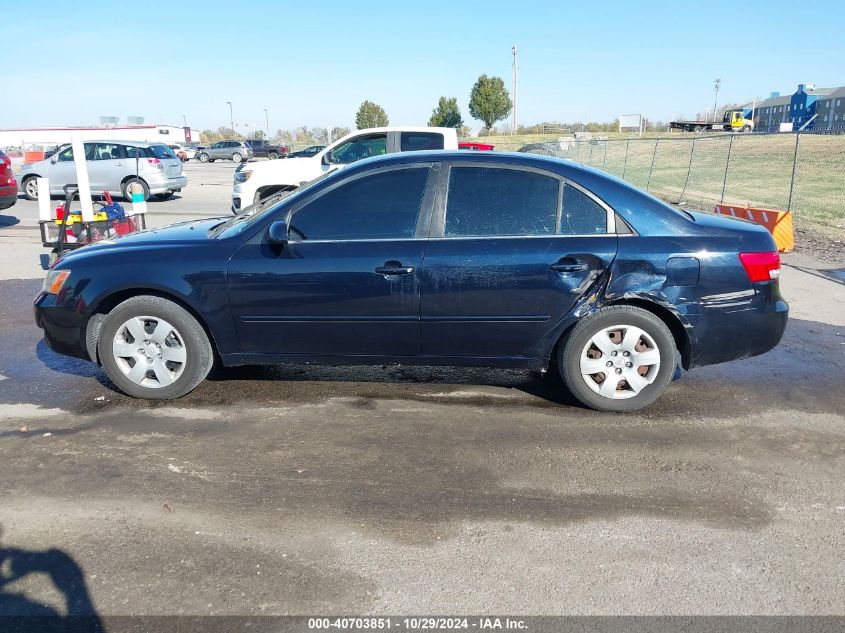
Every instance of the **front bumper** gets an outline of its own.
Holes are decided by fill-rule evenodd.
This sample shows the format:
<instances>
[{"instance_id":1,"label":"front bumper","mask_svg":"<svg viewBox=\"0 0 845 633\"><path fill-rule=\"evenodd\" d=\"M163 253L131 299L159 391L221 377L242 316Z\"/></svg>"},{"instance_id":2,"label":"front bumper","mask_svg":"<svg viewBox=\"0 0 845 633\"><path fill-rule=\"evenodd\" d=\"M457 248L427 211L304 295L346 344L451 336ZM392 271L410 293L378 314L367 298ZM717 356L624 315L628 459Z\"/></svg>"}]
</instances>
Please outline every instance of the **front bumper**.
<instances>
[{"instance_id":1,"label":"front bumper","mask_svg":"<svg viewBox=\"0 0 845 633\"><path fill-rule=\"evenodd\" d=\"M55 352L64 355L91 361L85 343L87 326L90 316L87 312L58 307L55 305L56 295L39 293L34 302L35 324L44 331L44 339L48 347Z\"/></svg>"},{"instance_id":2,"label":"front bumper","mask_svg":"<svg viewBox=\"0 0 845 633\"><path fill-rule=\"evenodd\" d=\"M8 208L16 204L18 194L16 185L13 187L6 187L0 188L0 210Z\"/></svg>"}]
</instances>

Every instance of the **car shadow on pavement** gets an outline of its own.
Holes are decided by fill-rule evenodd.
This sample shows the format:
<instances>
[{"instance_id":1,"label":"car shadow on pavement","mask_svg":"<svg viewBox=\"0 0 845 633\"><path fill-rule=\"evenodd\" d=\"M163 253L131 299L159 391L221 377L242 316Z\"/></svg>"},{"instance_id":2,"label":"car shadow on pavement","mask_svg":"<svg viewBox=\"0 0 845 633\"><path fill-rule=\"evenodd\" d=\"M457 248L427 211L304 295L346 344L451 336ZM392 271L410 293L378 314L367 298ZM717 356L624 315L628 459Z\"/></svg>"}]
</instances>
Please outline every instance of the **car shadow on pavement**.
<instances>
[{"instance_id":1,"label":"car shadow on pavement","mask_svg":"<svg viewBox=\"0 0 845 633\"><path fill-rule=\"evenodd\" d=\"M804 273L843 285L845 285L845 268L833 269L817 269L793 265L791 264L784 264L784 265Z\"/></svg>"},{"instance_id":2,"label":"car shadow on pavement","mask_svg":"<svg viewBox=\"0 0 845 633\"><path fill-rule=\"evenodd\" d=\"M11 633L18 631L37 632L59 631L77 633L99 633L105 629L91 599L83 570L70 555L60 549L55 548L39 551L0 546L0 630ZM32 582L32 576L46 575L64 602L62 611L32 593L31 587L43 586Z\"/></svg>"},{"instance_id":3,"label":"car shadow on pavement","mask_svg":"<svg viewBox=\"0 0 845 633\"><path fill-rule=\"evenodd\" d=\"M9 215L5 212L0 212L0 229L16 225L20 223L20 219L15 216Z\"/></svg>"}]
</instances>

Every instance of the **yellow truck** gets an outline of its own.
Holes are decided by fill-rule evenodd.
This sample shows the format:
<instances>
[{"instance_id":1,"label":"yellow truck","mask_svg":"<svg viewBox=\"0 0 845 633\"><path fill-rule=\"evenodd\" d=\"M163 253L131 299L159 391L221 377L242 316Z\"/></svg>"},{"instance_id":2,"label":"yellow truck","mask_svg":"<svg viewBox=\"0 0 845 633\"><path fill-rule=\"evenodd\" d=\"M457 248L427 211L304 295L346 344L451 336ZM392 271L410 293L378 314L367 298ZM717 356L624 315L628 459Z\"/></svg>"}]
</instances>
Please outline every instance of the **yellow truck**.
<instances>
[{"instance_id":1,"label":"yellow truck","mask_svg":"<svg viewBox=\"0 0 845 633\"><path fill-rule=\"evenodd\" d=\"M706 130L717 131L751 132L754 127L754 123L751 117L752 108L745 108L741 109L731 110L726 111L721 122L695 121L673 121L669 123L670 129L678 129L690 132L701 132Z\"/></svg>"}]
</instances>

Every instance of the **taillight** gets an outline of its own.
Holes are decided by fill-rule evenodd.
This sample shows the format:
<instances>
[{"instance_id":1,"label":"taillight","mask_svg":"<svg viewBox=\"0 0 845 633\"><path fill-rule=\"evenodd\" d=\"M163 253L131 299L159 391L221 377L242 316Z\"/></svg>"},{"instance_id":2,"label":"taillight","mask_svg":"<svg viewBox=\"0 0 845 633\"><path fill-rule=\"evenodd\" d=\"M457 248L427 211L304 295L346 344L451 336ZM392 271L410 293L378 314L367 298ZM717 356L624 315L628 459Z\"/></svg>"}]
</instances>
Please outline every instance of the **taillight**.
<instances>
[{"instance_id":1,"label":"taillight","mask_svg":"<svg viewBox=\"0 0 845 633\"><path fill-rule=\"evenodd\" d=\"M739 257L749 279L753 283L771 281L779 278L780 270L780 259L779 252L773 252L740 253Z\"/></svg>"},{"instance_id":2,"label":"taillight","mask_svg":"<svg viewBox=\"0 0 845 633\"><path fill-rule=\"evenodd\" d=\"M154 158L152 159L148 159L148 163L154 167L160 170L164 170L164 166L158 158Z\"/></svg>"}]
</instances>

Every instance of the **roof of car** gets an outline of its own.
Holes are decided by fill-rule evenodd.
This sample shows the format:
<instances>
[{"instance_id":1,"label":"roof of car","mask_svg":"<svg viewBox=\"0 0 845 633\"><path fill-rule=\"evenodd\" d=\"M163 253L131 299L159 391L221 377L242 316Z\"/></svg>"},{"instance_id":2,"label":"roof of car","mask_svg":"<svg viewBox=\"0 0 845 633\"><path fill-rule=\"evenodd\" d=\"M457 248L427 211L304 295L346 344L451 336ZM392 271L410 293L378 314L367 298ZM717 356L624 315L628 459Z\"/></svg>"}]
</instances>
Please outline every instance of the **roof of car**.
<instances>
[{"instance_id":1,"label":"roof of car","mask_svg":"<svg viewBox=\"0 0 845 633\"><path fill-rule=\"evenodd\" d=\"M149 142L147 141L123 140L117 139L84 139L82 143L95 143L114 144L129 145L141 147L149 147L157 145L169 145L166 141ZM70 142L62 145L71 146Z\"/></svg>"}]
</instances>

